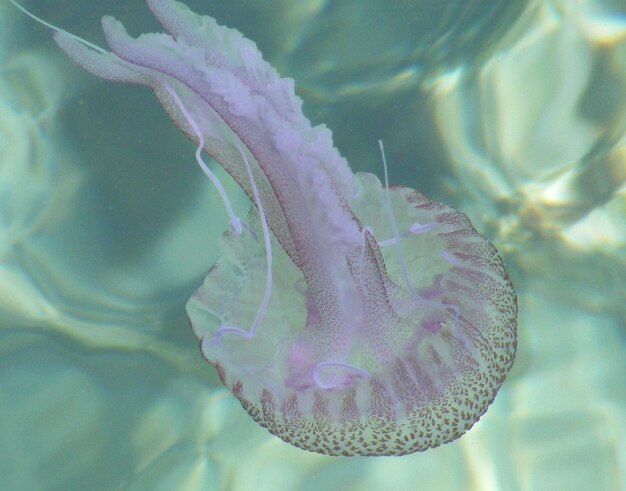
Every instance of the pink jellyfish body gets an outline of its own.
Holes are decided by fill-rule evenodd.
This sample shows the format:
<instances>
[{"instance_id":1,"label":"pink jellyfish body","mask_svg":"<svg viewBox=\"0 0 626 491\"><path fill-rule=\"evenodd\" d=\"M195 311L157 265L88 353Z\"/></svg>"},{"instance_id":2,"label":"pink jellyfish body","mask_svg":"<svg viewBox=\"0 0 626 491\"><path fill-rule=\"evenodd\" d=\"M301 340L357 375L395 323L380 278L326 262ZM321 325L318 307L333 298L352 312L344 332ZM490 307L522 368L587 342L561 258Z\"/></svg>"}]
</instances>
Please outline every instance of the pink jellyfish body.
<instances>
[{"instance_id":1,"label":"pink jellyfish body","mask_svg":"<svg viewBox=\"0 0 626 491\"><path fill-rule=\"evenodd\" d=\"M331 132L324 126L313 127L303 114L291 79L279 77L254 45L235 30L220 26L210 17L196 15L180 3L169 0L147 0L151 10L169 34L147 34L133 40L120 23L107 16L101 21L112 54L85 44L63 31L55 33L55 41L74 61L100 78L149 85L177 127L228 171L254 202L245 221L231 218L231 229L222 236L223 254L186 307L204 357L216 368L221 380L259 425L299 448L331 455L401 455L434 447L461 436L478 420L493 400L515 358L517 298L496 249L474 229L465 215L408 188L383 186L373 174L354 173L333 145Z\"/></svg>"}]
</instances>

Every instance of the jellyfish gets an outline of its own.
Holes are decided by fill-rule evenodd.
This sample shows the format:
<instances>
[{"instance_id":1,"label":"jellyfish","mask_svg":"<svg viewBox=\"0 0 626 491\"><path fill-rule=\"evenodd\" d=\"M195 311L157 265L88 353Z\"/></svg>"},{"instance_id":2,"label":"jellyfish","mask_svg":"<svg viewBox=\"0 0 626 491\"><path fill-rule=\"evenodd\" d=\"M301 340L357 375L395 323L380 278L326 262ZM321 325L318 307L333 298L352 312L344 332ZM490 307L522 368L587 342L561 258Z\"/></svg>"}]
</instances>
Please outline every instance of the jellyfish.
<instances>
[{"instance_id":1,"label":"jellyfish","mask_svg":"<svg viewBox=\"0 0 626 491\"><path fill-rule=\"evenodd\" d=\"M254 420L271 433L302 449L329 455L402 455L435 447L460 437L472 427L492 402L515 358L517 298L498 252L491 243L474 229L466 215L413 189L389 185L383 144L378 143L386 176L384 185L374 174L354 172L334 146L331 131L323 125L313 127L304 115L291 78L283 78L264 60L256 45L236 30L218 25L212 17L197 15L177 1L147 0L148 6L167 32L130 37L119 22L107 15L101 22L111 53L54 27L56 43L72 60L96 76L113 81L148 85L176 126L197 146L196 160L221 190L202 158L203 151L226 169L248 195L252 204L246 218L236 217L223 195L232 225L221 237L222 254L186 307L203 356L215 368L221 381Z\"/></svg>"}]
</instances>

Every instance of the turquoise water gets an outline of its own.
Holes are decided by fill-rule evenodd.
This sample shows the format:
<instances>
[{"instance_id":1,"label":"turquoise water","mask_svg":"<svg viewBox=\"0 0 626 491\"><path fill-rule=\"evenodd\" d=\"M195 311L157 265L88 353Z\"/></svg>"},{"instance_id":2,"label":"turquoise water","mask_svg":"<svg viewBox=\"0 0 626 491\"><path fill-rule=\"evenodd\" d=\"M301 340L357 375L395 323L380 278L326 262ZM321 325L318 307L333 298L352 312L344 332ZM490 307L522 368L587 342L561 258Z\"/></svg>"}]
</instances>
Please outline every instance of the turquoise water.
<instances>
[{"instance_id":1,"label":"turquoise water","mask_svg":"<svg viewBox=\"0 0 626 491\"><path fill-rule=\"evenodd\" d=\"M307 115L314 123L326 122L353 169L381 173L376 140L384 139L392 180L462 209L501 252L520 300L518 356L494 404L467 436L428 452L393 458L331 458L301 451L268 434L253 422L199 355L197 340L189 328L184 305L218 256L217 238L229 226L217 194L194 163L194 147L175 129L147 89L107 83L89 76L63 57L47 32L3 1L0 5L0 391L0 490L205 489L216 490L626 490L626 137L626 11L619 1L312 1L268 1L188 2L189 6L245 33L283 75L294 77ZM39 1L24 5L51 22L103 45L98 18L113 13L135 34L159 29L143 1ZM239 212L249 207L244 195L222 175Z\"/></svg>"}]
</instances>

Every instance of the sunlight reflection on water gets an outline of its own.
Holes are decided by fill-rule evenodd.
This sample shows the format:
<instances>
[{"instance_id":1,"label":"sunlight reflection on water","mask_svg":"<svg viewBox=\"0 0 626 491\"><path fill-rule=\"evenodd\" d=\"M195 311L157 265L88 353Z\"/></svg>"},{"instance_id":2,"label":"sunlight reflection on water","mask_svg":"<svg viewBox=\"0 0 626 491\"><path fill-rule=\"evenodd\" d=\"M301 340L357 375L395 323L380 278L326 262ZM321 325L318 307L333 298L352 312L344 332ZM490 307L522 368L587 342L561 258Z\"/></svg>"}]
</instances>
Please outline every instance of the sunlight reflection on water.
<instances>
[{"instance_id":1,"label":"sunlight reflection on water","mask_svg":"<svg viewBox=\"0 0 626 491\"><path fill-rule=\"evenodd\" d=\"M298 83L308 116L333 128L337 144L356 170L380 172L375 142L383 137L392 167L392 179L461 208L504 254L520 297L519 354L511 373L493 406L471 432L458 441L427 452L396 459L335 459L300 451L263 432L219 385L213 370L201 358L184 314L184 304L216 258L216 239L228 225L217 196L194 165L192 145L176 132L145 90L114 87L83 74L58 53L49 36L3 3L0 7L3 67L0 89L0 454L0 473L13 489L367 489L404 490L418 482L429 489L592 489L617 490L624 486L626 413L623 380L626 340L626 156L624 134L626 115L626 18L617 1L450 2L450 12L437 12L435 2L364 3L275 1L263 5L241 1L216 4L208 13L256 39L269 60ZM41 15L55 11L53 20L80 19L83 3L68 0L60 12L52 2L41 2ZM108 1L112 13L131 16L142 27L146 5ZM189 7L206 12L206 3L195 1ZM248 201L238 193L238 209L245 210Z\"/></svg>"}]
</instances>

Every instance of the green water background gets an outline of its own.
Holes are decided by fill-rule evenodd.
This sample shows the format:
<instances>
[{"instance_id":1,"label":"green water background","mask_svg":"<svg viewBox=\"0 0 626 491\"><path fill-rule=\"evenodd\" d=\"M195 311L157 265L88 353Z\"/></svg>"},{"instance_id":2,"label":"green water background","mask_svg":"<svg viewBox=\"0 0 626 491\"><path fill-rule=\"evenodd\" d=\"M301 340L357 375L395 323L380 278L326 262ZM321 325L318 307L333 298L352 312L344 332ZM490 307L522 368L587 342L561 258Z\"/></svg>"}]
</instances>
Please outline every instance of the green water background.
<instances>
[{"instance_id":1,"label":"green water background","mask_svg":"<svg viewBox=\"0 0 626 491\"><path fill-rule=\"evenodd\" d=\"M178 133L147 89L104 82L75 67L53 44L50 33L5 2L0 3L0 483L0 490L480 490L626 490L626 9L622 2L594 0L462 1L188 1L193 10L210 15L250 37L282 75L293 77L310 121L327 124L353 170L382 174L376 139L384 139L391 182L406 185L464 211L501 252L519 296L519 349L515 364L491 408L466 436L440 448L400 458L330 458L294 449L255 425L200 356L183 305L218 257L217 240L228 224L218 197L193 160L194 147ZM104 46L98 19L105 14L115 15L133 35L160 30L143 1L38 1L24 3L44 19ZM226 176L222 176L239 212L247 210L248 201Z\"/></svg>"}]
</instances>

